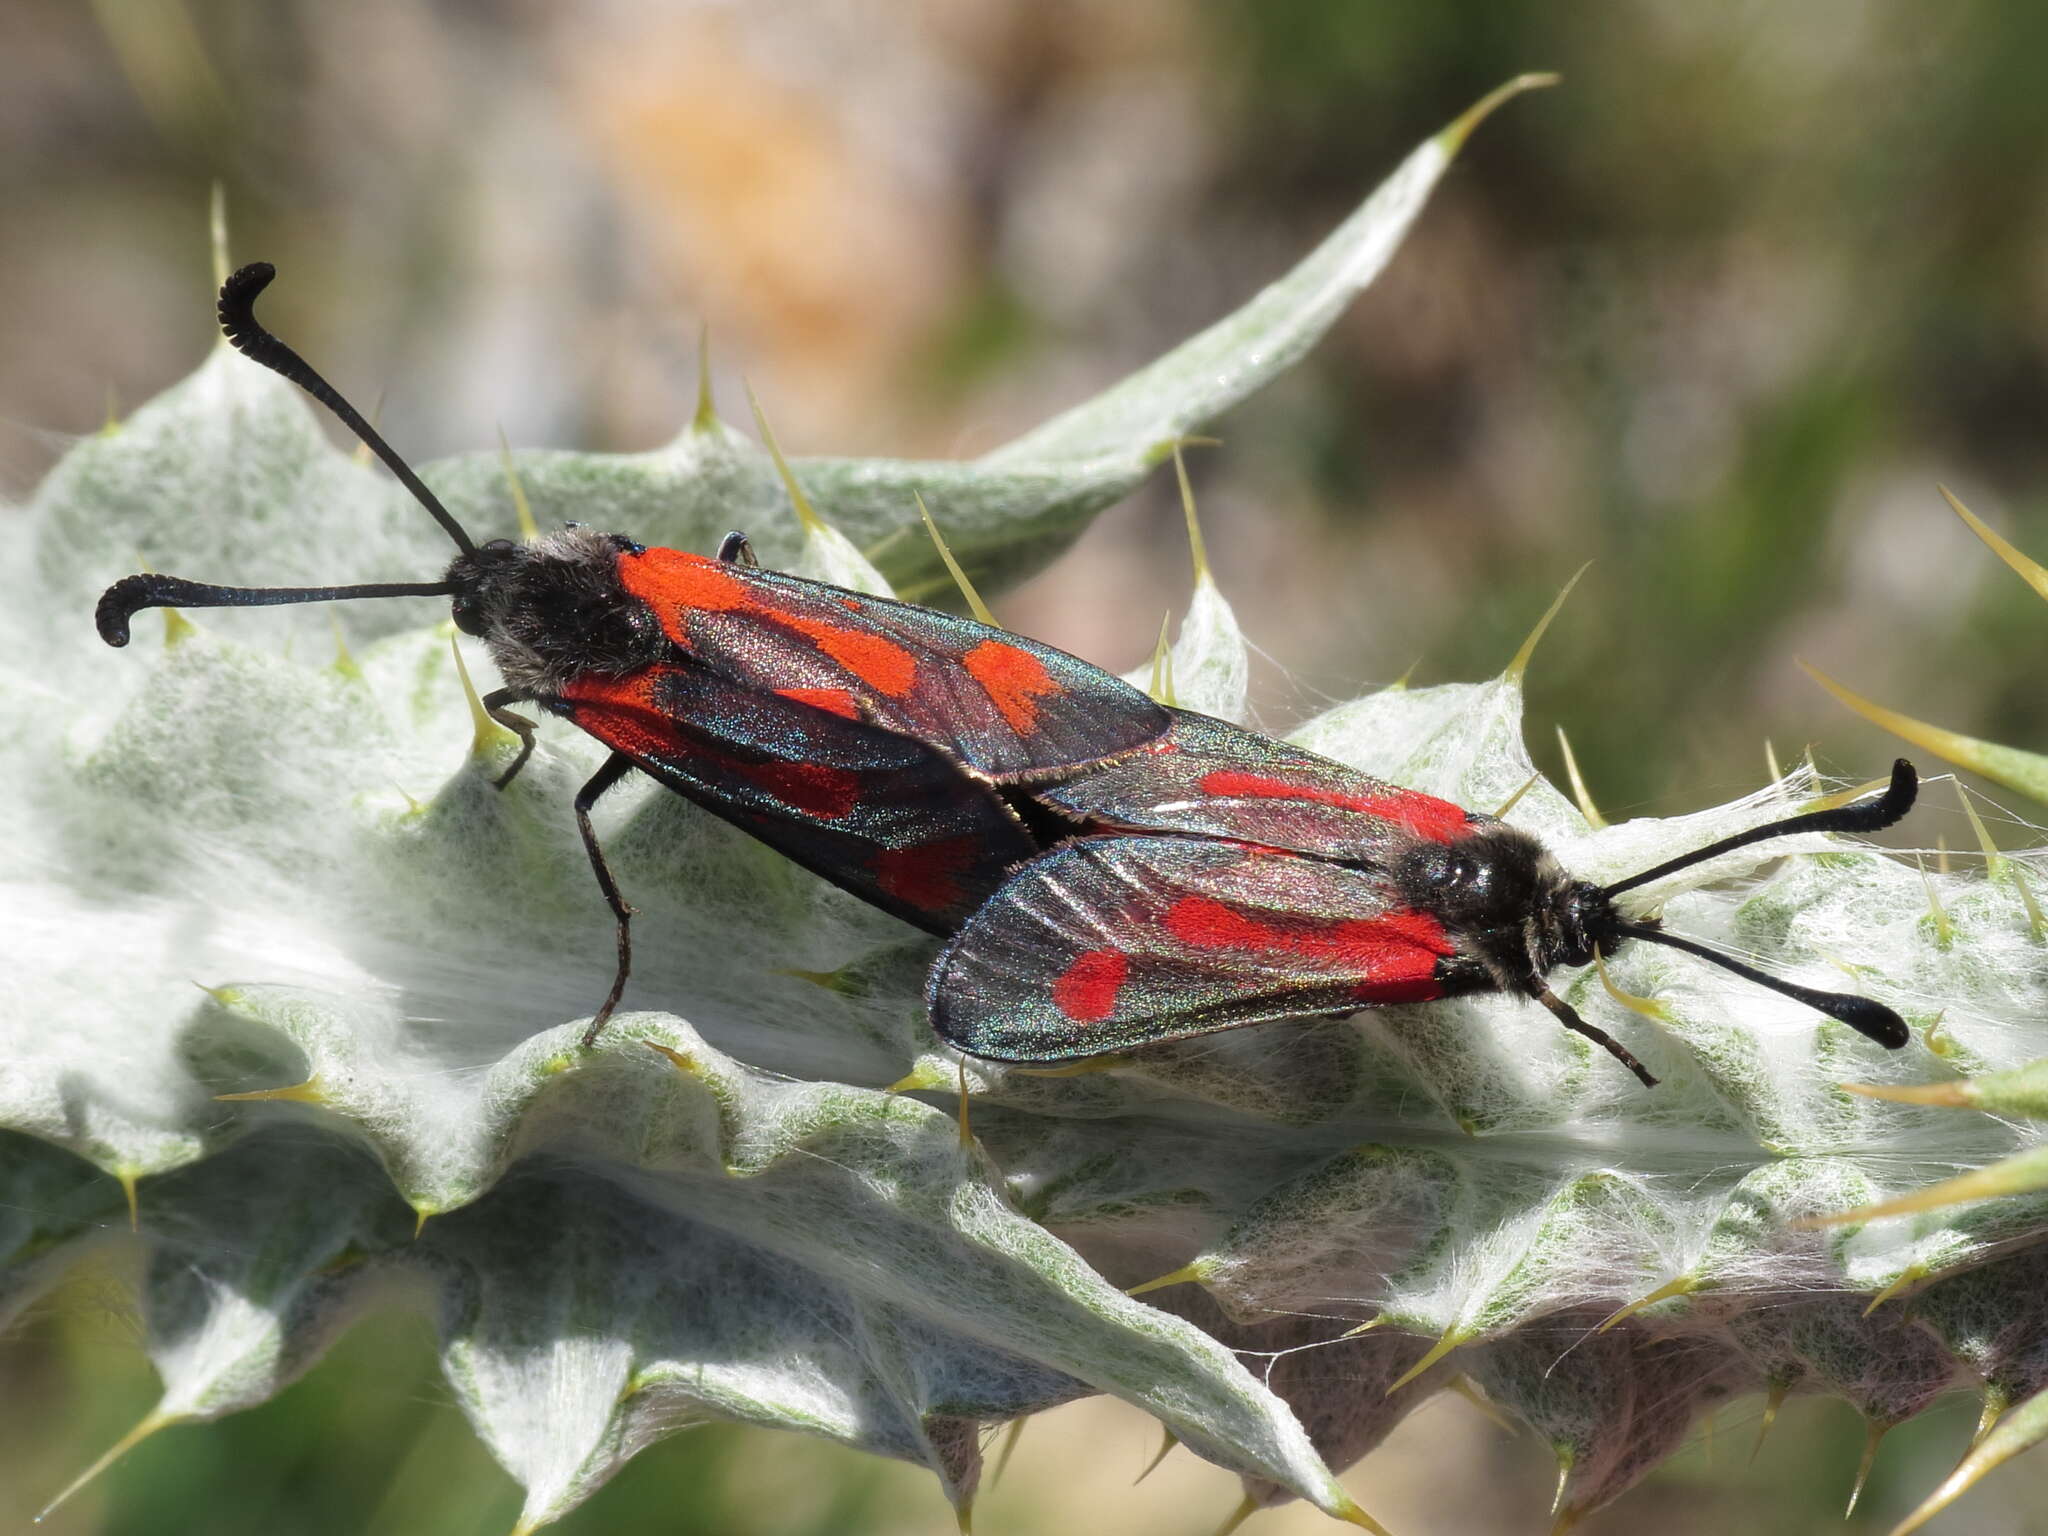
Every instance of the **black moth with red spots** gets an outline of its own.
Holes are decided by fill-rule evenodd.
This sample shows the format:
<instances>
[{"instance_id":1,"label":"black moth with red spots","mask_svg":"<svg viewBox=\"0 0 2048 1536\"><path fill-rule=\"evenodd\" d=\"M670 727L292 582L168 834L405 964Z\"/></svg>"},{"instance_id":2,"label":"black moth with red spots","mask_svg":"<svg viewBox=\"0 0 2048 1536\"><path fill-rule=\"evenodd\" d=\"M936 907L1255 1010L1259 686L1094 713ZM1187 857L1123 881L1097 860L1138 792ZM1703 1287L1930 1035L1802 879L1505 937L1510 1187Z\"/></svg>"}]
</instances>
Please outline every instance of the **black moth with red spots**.
<instances>
[{"instance_id":1,"label":"black moth with red spots","mask_svg":"<svg viewBox=\"0 0 2048 1536\"><path fill-rule=\"evenodd\" d=\"M298 384L333 411L385 462L449 535L459 551L440 581L314 588L233 588L150 574L124 577L102 595L95 621L108 645L126 645L133 616L148 606L261 606L374 597L432 596L450 599L456 625L484 642L506 683L482 702L523 744L498 785L518 774L534 747L534 723L507 707L527 702L571 721L613 750L575 799L576 819L598 883L615 917L618 958L612 987L584 1035L593 1042L620 999L630 970L630 911L599 849L588 814L599 796L637 768L850 892L934 934L950 934L998 888L1010 869L1049 846L1028 791L1136 749L1166 732L1171 716L1139 690L1063 652L954 615L755 568L743 536L729 535L715 560L573 525L525 545L499 539L479 545L351 405L254 317L254 302L275 274L260 262L233 273L218 296L221 328L239 351Z\"/></svg>"},{"instance_id":2,"label":"black moth with red spots","mask_svg":"<svg viewBox=\"0 0 2048 1536\"><path fill-rule=\"evenodd\" d=\"M967 1053L1005 1061L1055 1063L1241 1026L1491 990L1530 997L1623 1062L1648 1086L1656 1081L1623 1046L1583 1020L1548 988L1545 976L1636 938L1678 947L1828 1013L1890 1048L1906 1044L1908 1029L1895 1012L1868 998L1795 986L1621 913L1616 896L1732 848L1798 832L1870 832L1897 822L1915 802L1917 776L1900 760L1882 796L1761 826L1605 888L1571 877L1532 835L1430 796L1390 786L1319 757L1209 718L1179 712L1173 732L1148 747L1041 792L1043 799L1093 830L1021 868L948 944L931 973L927 996L936 1032Z\"/></svg>"}]
</instances>

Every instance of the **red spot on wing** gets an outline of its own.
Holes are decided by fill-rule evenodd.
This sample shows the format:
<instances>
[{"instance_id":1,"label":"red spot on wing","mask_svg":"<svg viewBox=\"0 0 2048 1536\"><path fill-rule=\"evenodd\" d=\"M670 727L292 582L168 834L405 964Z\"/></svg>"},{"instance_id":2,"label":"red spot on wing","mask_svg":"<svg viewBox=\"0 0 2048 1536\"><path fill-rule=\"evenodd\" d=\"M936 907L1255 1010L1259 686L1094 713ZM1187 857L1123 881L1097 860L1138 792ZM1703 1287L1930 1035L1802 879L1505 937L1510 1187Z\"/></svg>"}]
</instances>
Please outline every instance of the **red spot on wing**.
<instances>
[{"instance_id":1,"label":"red spot on wing","mask_svg":"<svg viewBox=\"0 0 2048 1536\"><path fill-rule=\"evenodd\" d=\"M751 783L781 803L819 821L841 819L856 810L862 786L856 773L815 764L774 760L754 763L683 734L656 695L662 668L648 668L618 679L589 675L572 680L563 690L563 696L574 708L574 722L608 746L644 762L680 766L693 759Z\"/></svg>"},{"instance_id":2,"label":"red spot on wing","mask_svg":"<svg viewBox=\"0 0 2048 1536\"><path fill-rule=\"evenodd\" d=\"M1096 1023L1108 1017L1114 1009L1118 993L1128 975L1129 961L1122 951L1101 949L1080 953L1053 983L1051 993L1054 1004L1063 1016L1081 1023Z\"/></svg>"},{"instance_id":3,"label":"red spot on wing","mask_svg":"<svg viewBox=\"0 0 2048 1536\"><path fill-rule=\"evenodd\" d=\"M1361 1002L1386 1003L1427 1000L1441 994L1435 978L1436 961L1454 950L1439 921L1420 912L1398 911L1367 919L1328 921L1310 918L1284 923L1250 916L1209 897L1186 896L1172 904L1162 922L1170 936L1192 947L1205 950L1227 949L1299 959L1313 969L1327 969L1361 978L1358 990Z\"/></svg>"},{"instance_id":4,"label":"red spot on wing","mask_svg":"<svg viewBox=\"0 0 2048 1536\"><path fill-rule=\"evenodd\" d=\"M669 639L680 645L689 646L688 619L692 612L742 613L762 617L807 637L823 652L877 691L898 699L908 694L915 683L916 661L912 654L889 639L784 607L763 594L730 565L690 553L657 547L619 557L619 573L624 590L651 606Z\"/></svg>"},{"instance_id":5,"label":"red spot on wing","mask_svg":"<svg viewBox=\"0 0 2048 1536\"><path fill-rule=\"evenodd\" d=\"M651 668L622 677L606 677L588 673L574 678L563 688L563 696L577 707L575 722L610 747L637 758L676 756L689 746L679 735L654 696L660 670Z\"/></svg>"},{"instance_id":6,"label":"red spot on wing","mask_svg":"<svg viewBox=\"0 0 2048 1536\"><path fill-rule=\"evenodd\" d=\"M1060 685L1053 680L1043 662L1029 652L1001 641L985 640L962 656L962 666L978 682L1014 730L1023 735L1035 729L1039 697L1060 692Z\"/></svg>"},{"instance_id":7,"label":"red spot on wing","mask_svg":"<svg viewBox=\"0 0 2048 1536\"><path fill-rule=\"evenodd\" d=\"M959 879L972 865L979 849L979 839L968 835L900 849L885 849L876 855L871 865L877 885L883 892L925 913L942 912L959 902L964 895Z\"/></svg>"},{"instance_id":8,"label":"red spot on wing","mask_svg":"<svg viewBox=\"0 0 2048 1536\"><path fill-rule=\"evenodd\" d=\"M1204 775L1199 786L1204 794L1220 797L1301 801L1361 812L1402 824L1421 837L1440 842L1450 842L1468 830L1471 816L1462 807L1416 791L1391 788L1380 794L1351 794L1286 778L1233 770L1218 770Z\"/></svg>"},{"instance_id":9,"label":"red spot on wing","mask_svg":"<svg viewBox=\"0 0 2048 1536\"><path fill-rule=\"evenodd\" d=\"M793 688L775 690L779 696L850 719L859 719L860 711L854 695L849 690L824 688Z\"/></svg>"},{"instance_id":10,"label":"red spot on wing","mask_svg":"<svg viewBox=\"0 0 2048 1536\"><path fill-rule=\"evenodd\" d=\"M755 599L742 579L725 563L687 552L657 547L634 554L622 554L619 560L620 581L627 592L650 605L671 641L688 646L686 618L688 611L734 611L754 606Z\"/></svg>"},{"instance_id":11,"label":"red spot on wing","mask_svg":"<svg viewBox=\"0 0 2048 1536\"><path fill-rule=\"evenodd\" d=\"M881 636L841 626L811 616L760 604L758 610L774 621L811 639L823 652L876 690L894 699L909 695L916 681L916 659L908 650Z\"/></svg>"},{"instance_id":12,"label":"red spot on wing","mask_svg":"<svg viewBox=\"0 0 2048 1536\"><path fill-rule=\"evenodd\" d=\"M732 763L733 767L776 799L807 816L821 820L840 820L857 809L861 787L858 776L850 771L801 762L773 761L758 764Z\"/></svg>"}]
</instances>

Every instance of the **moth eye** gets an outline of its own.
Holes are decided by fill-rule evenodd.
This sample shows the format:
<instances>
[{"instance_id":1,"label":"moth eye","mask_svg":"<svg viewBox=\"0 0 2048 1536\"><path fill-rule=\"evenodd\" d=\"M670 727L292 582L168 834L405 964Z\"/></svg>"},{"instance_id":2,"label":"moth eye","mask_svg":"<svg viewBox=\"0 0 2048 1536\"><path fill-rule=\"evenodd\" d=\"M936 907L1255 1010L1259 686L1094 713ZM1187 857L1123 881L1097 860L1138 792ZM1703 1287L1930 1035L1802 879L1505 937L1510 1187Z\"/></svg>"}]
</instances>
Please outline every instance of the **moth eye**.
<instances>
[{"instance_id":1,"label":"moth eye","mask_svg":"<svg viewBox=\"0 0 2048 1536\"><path fill-rule=\"evenodd\" d=\"M1422 867L1423 878L1430 885L1444 891L1463 891L1483 883L1483 872L1477 861L1466 855L1438 850L1428 857Z\"/></svg>"},{"instance_id":2,"label":"moth eye","mask_svg":"<svg viewBox=\"0 0 2048 1536\"><path fill-rule=\"evenodd\" d=\"M512 540L501 538L494 538L484 543L481 548L485 550L496 551L512 550L518 547Z\"/></svg>"}]
</instances>

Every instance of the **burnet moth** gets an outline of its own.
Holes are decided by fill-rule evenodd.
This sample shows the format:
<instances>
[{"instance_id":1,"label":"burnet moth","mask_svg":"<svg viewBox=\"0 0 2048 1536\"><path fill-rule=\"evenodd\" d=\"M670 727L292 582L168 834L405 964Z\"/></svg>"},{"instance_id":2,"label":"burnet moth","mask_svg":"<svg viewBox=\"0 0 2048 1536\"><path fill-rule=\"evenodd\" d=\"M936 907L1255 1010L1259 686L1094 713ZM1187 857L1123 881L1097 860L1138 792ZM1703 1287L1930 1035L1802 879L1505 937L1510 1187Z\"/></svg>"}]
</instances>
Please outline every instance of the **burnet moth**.
<instances>
[{"instance_id":1,"label":"burnet moth","mask_svg":"<svg viewBox=\"0 0 2048 1536\"><path fill-rule=\"evenodd\" d=\"M1876 1000L1795 985L1623 912L1617 898L1687 867L1750 844L1801 832L1873 833L1900 820L1916 801L1917 775L1902 759L1882 795L1761 825L1605 887L1574 878L1527 832L1207 717L1179 712L1170 734L1136 753L1039 792L1049 804L1098 834L1074 838L1019 869L944 947L928 979L928 1002L935 1031L963 1052L995 1060L1040 1063L1079 1059L1246 1025L1494 990L1531 999L1613 1055L1649 1087L1656 1080L1624 1046L1582 1018L1548 986L1546 975L1638 939L1680 949L1833 1016L1890 1049L1908 1043L1906 1022Z\"/></svg>"},{"instance_id":2,"label":"burnet moth","mask_svg":"<svg viewBox=\"0 0 2048 1536\"><path fill-rule=\"evenodd\" d=\"M1171 716L1141 691L1064 652L964 618L756 568L742 535L728 535L715 560L573 525L526 545L497 538L479 545L356 409L254 317L254 302L275 275L269 263L253 263L232 274L219 292L218 320L233 346L322 401L382 460L450 537L458 552L440 581L306 588L232 588L148 573L120 579L98 601L96 627L108 645L126 645L133 616L146 607L262 606L405 596L450 597L456 627L484 642L506 683L482 700L490 715L521 738L519 754L496 782L506 786L535 749L534 723L507 706L528 703L569 720L612 750L573 802L582 842L617 928L615 981L583 1037L592 1044L620 1000L631 968L631 912L600 850L589 815L596 800L636 767L848 891L934 934L949 934L994 891L1012 866L1044 850L1026 789L1132 751L1166 732Z\"/></svg>"}]
</instances>

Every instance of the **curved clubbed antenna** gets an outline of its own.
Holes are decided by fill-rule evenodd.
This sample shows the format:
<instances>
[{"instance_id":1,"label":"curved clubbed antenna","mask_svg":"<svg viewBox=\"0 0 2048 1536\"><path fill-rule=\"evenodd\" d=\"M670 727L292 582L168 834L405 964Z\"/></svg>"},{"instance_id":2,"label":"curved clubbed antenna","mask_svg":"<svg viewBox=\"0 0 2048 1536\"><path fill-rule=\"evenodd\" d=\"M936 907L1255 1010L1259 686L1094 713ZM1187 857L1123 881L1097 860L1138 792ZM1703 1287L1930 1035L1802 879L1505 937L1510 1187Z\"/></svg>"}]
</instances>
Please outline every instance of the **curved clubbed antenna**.
<instances>
[{"instance_id":1,"label":"curved clubbed antenna","mask_svg":"<svg viewBox=\"0 0 2048 1536\"><path fill-rule=\"evenodd\" d=\"M1917 799L1918 777L1913 765L1903 758L1896 761L1888 785L1879 797L1825 810L1809 812L1756 827L1721 840L1605 887L1603 894L1610 898L1733 850L1786 835L1825 832L1866 834L1890 827L1908 814Z\"/></svg>"},{"instance_id":2,"label":"curved clubbed antenna","mask_svg":"<svg viewBox=\"0 0 2048 1536\"><path fill-rule=\"evenodd\" d=\"M448 534L463 554L475 553L475 543L447 509L362 415L296 353L255 319L254 302L276 277L273 264L255 261L238 269L221 285L216 312L225 337L238 352L295 383L329 409L375 453Z\"/></svg>"},{"instance_id":3,"label":"curved clubbed antenna","mask_svg":"<svg viewBox=\"0 0 2048 1536\"><path fill-rule=\"evenodd\" d=\"M254 301L276 276L272 264L259 262L243 266L227 277L219 292L217 312L224 335L237 351L299 385L337 415L388 467L452 538L463 555L475 555L477 546L453 516L366 420L295 352L264 328L254 315ZM96 629L105 643L117 647L128 645L133 616L144 608L270 606L365 598L455 595L451 582L365 584L308 588L239 588L196 582L177 577L144 573L123 578L103 592L95 612Z\"/></svg>"},{"instance_id":4,"label":"curved clubbed antenna","mask_svg":"<svg viewBox=\"0 0 2048 1536\"><path fill-rule=\"evenodd\" d=\"M1765 973L1701 944L1644 925L1622 924L1618 930L1622 935L1679 949L1820 1011L1848 1025L1888 1048L1900 1049L1910 1041L1910 1030L1902 1018L1891 1008L1860 995L1809 988Z\"/></svg>"},{"instance_id":5,"label":"curved clubbed antenna","mask_svg":"<svg viewBox=\"0 0 2048 1536\"><path fill-rule=\"evenodd\" d=\"M1811 812L1773 822L1727 838L1606 887L1602 894L1609 898L1733 850L1777 837L1808 832L1872 833L1895 824L1909 812L1917 798L1918 776L1909 760L1898 759L1883 794L1850 805ZM1701 944L1663 932L1653 924L1623 922L1618 930L1621 935L1678 949L1832 1016L1888 1048L1899 1049L1908 1043L1911 1033L1903 1019L1891 1008L1863 996L1809 988L1770 975Z\"/></svg>"},{"instance_id":6,"label":"curved clubbed antenna","mask_svg":"<svg viewBox=\"0 0 2048 1536\"><path fill-rule=\"evenodd\" d=\"M102 641L116 648L129 644L132 619L137 612L150 607L207 607L270 606L365 598L412 596L451 596L457 589L450 583L378 583L315 588L234 588L196 582L172 576L143 573L122 578L102 593L95 610L95 624Z\"/></svg>"}]
</instances>

